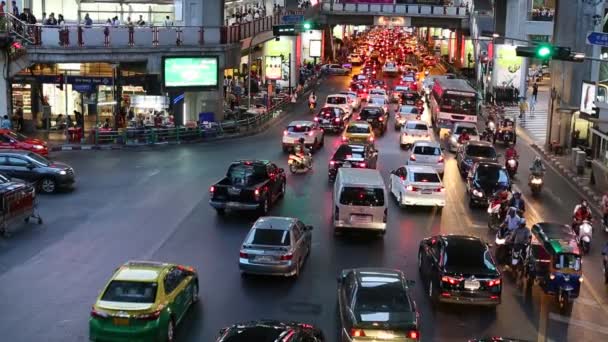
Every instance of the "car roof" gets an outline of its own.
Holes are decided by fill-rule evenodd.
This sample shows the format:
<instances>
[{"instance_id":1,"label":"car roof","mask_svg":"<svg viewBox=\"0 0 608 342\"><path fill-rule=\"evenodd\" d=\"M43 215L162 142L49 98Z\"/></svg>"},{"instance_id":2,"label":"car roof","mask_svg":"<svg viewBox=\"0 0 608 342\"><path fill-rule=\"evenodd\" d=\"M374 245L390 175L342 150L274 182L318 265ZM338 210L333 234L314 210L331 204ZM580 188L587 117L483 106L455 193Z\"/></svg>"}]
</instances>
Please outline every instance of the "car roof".
<instances>
[{"instance_id":1,"label":"car roof","mask_svg":"<svg viewBox=\"0 0 608 342\"><path fill-rule=\"evenodd\" d=\"M128 281L137 281L150 282L158 280L161 272L175 265L167 263L150 261L140 261L134 260L127 262L117 269L117 270L111 280Z\"/></svg>"},{"instance_id":2,"label":"car roof","mask_svg":"<svg viewBox=\"0 0 608 342\"><path fill-rule=\"evenodd\" d=\"M405 165L405 167L408 171L409 174L411 172L416 173L436 173L436 171L432 166L426 165Z\"/></svg>"},{"instance_id":3,"label":"car roof","mask_svg":"<svg viewBox=\"0 0 608 342\"><path fill-rule=\"evenodd\" d=\"M288 229L293 225L294 225L297 220L298 219L290 217L268 216L264 216L266 217L261 217L253 224L252 228L258 228L280 230L284 230Z\"/></svg>"},{"instance_id":4,"label":"car roof","mask_svg":"<svg viewBox=\"0 0 608 342\"><path fill-rule=\"evenodd\" d=\"M458 126L459 127L474 127L476 130L477 126L477 125L473 123L463 122L458 122L456 123L455 123L454 127Z\"/></svg>"},{"instance_id":5,"label":"car roof","mask_svg":"<svg viewBox=\"0 0 608 342\"><path fill-rule=\"evenodd\" d=\"M33 153L31 151L23 150L2 150L0 153L2 155L28 155L29 153Z\"/></svg>"},{"instance_id":6,"label":"car roof","mask_svg":"<svg viewBox=\"0 0 608 342\"><path fill-rule=\"evenodd\" d=\"M339 177L342 183L346 186L379 186L384 188L385 184L378 170L372 169L344 168L340 168L338 171Z\"/></svg>"},{"instance_id":7,"label":"car roof","mask_svg":"<svg viewBox=\"0 0 608 342\"><path fill-rule=\"evenodd\" d=\"M404 280L406 275L401 271L396 269L384 268L371 268L358 268L352 269L357 279L358 284L362 285L365 283L392 283L395 279Z\"/></svg>"},{"instance_id":8,"label":"car roof","mask_svg":"<svg viewBox=\"0 0 608 342\"><path fill-rule=\"evenodd\" d=\"M418 140L414 142L412 148L416 146L426 146L438 148L441 148L441 144L440 143L436 141L424 140Z\"/></svg>"},{"instance_id":9,"label":"car roof","mask_svg":"<svg viewBox=\"0 0 608 342\"><path fill-rule=\"evenodd\" d=\"M427 127L429 126L427 122L420 120L409 120L405 122L407 123L406 124L410 123L417 124L423 124L427 126Z\"/></svg>"},{"instance_id":10,"label":"car roof","mask_svg":"<svg viewBox=\"0 0 608 342\"><path fill-rule=\"evenodd\" d=\"M493 147L495 146L490 142L486 141L482 141L470 140L467 142L467 146L471 145L476 146Z\"/></svg>"},{"instance_id":11,"label":"car roof","mask_svg":"<svg viewBox=\"0 0 608 342\"><path fill-rule=\"evenodd\" d=\"M260 320L256 321L238 323L221 330L221 334L228 333L229 341L247 342L255 340L255 341L264 342L277 341L277 338L282 336L286 331L304 329L316 329L312 325L304 323L292 322L283 322L275 320ZM223 338L217 341L225 341Z\"/></svg>"},{"instance_id":12,"label":"car roof","mask_svg":"<svg viewBox=\"0 0 608 342\"><path fill-rule=\"evenodd\" d=\"M450 243L451 242L460 242L467 243L465 242L474 243L479 243L480 245L484 245L483 241L479 237L470 235L450 234L443 234L445 235L440 235L439 237L446 242Z\"/></svg>"},{"instance_id":13,"label":"car roof","mask_svg":"<svg viewBox=\"0 0 608 342\"><path fill-rule=\"evenodd\" d=\"M309 121L300 120L296 121L292 121L288 126L310 126L314 125L314 123L313 121Z\"/></svg>"}]
</instances>

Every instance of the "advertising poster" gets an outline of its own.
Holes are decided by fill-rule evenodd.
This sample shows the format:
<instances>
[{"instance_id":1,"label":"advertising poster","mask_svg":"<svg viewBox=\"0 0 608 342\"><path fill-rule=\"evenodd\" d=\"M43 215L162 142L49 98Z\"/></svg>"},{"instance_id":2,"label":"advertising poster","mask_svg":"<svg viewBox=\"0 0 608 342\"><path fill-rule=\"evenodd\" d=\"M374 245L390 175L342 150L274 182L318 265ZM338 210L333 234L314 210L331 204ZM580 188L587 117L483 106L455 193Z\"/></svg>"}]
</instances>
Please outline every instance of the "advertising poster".
<instances>
[{"instance_id":1,"label":"advertising poster","mask_svg":"<svg viewBox=\"0 0 608 342\"><path fill-rule=\"evenodd\" d=\"M265 56L265 75L266 79L271 80L278 80L282 79L282 60L280 56Z\"/></svg>"},{"instance_id":2,"label":"advertising poster","mask_svg":"<svg viewBox=\"0 0 608 342\"><path fill-rule=\"evenodd\" d=\"M499 87L506 87L510 86L519 87L522 75L521 69L522 63L522 58L517 56L516 55L516 46L500 44L496 46L496 61L494 71L496 84L495 85Z\"/></svg>"},{"instance_id":3,"label":"advertising poster","mask_svg":"<svg viewBox=\"0 0 608 342\"><path fill-rule=\"evenodd\" d=\"M187 88L210 87L218 87L218 57L166 57L163 61L163 72L164 86L167 88Z\"/></svg>"},{"instance_id":4,"label":"advertising poster","mask_svg":"<svg viewBox=\"0 0 608 342\"><path fill-rule=\"evenodd\" d=\"M597 95L597 88L595 84L583 80L582 87L580 107L580 112L592 115L594 114L595 103Z\"/></svg>"},{"instance_id":5,"label":"advertising poster","mask_svg":"<svg viewBox=\"0 0 608 342\"><path fill-rule=\"evenodd\" d=\"M311 58L317 57L321 57L321 40L310 40L309 54Z\"/></svg>"}]
</instances>

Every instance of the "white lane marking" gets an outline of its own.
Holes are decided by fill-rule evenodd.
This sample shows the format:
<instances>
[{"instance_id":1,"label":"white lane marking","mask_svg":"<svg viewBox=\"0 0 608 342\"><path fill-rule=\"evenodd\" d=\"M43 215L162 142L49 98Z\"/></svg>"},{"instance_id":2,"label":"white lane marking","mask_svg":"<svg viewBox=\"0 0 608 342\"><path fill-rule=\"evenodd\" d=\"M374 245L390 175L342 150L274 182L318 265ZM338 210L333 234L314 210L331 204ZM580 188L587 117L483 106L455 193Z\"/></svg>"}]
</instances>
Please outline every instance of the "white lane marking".
<instances>
[{"instance_id":1,"label":"white lane marking","mask_svg":"<svg viewBox=\"0 0 608 342\"><path fill-rule=\"evenodd\" d=\"M157 175L159 172L160 174L160 170L158 169L153 169L155 170L151 170L148 174L147 176L150 177Z\"/></svg>"},{"instance_id":2,"label":"white lane marking","mask_svg":"<svg viewBox=\"0 0 608 342\"><path fill-rule=\"evenodd\" d=\"M589 306L597 308L600 308L601 306L600 302L599 304L595 299L586 298L582 297L578 297L575 301L576 304L580 304Z\"/></svg>"},{"instance_id":3,"label":"white lane marking","mask_svg":"<svg viewBox=\"0 0 608 342\"><path fill-rule=\"evenodd\" d=\"M560 322L576 326L599 333L608 335L608 327L585 321L563 316L555 313L550 313L548 318L554 321Z\"/></svg>"}]
</instances>

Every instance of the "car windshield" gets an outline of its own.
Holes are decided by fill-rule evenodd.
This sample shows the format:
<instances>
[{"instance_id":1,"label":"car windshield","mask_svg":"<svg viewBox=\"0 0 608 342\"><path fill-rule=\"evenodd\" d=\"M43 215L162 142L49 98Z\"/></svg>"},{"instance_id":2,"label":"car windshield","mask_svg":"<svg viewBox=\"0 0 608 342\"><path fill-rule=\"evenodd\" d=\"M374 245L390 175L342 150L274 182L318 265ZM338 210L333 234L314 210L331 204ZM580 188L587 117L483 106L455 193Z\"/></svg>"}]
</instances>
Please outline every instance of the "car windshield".
<instances>
[{"instance_id":1,"label":"car windshield","mask_svg":"<svg viewBox=\"0 0 608 342\"><path fill-rule=\"evenodd\" d=\"M413 150L413 154L422 155L434 156L438 156L441 154L441 150L439 147L431 146L424 146L416 145Z\"/></svg>"},{"instance_id":2,"label":"car windshield","mask_svg":"<svg viewBox=\"0 0 608 342\"><path fill-rule=\"evenodd\" d=\"M386 65L384 65L388 68L392 68L396 66L395 65L394 63L386 63Z\"/></svg>"},{"instance_id":3,"label":"car windshield","mask_svg":"<svg viewBox=\"0 0 608 342\"><path fill-rule=\"evenodd\" d=\"M427 173L415 172L413 175L413 181L416 182L438 183L440 183L440 181L439 176L435 173Z\"/></svg>"},{"instance_id":4,"label":"car windshield","mask_svg":"<svg viewBox=\"0 0 608 342\"><path fill-rule=\"evenodd\" d=\"M399 110L399 113L412 114L418 114L418 110L416 107L410 106L401 106Z\"/></svg>"},{"instance_id":5,"label":"car windshield","mask_svg":"<svg viewBox=\"0 0 608 342\"><path fill-rule=\"evenodd\" d=\"M228 171L227 176L233 186L247 186L255 184L266 178L265 177L266 173L266 167L262 165L256 165L244 163L240 163L231 166Z\"/></svg>"},{"instance_id":6,"label":"car windshield","mask_svg":"<svg viewBox=\"0 0 608 342\"><path fill-rule=\"evenodd\" d=\"M356 295L355 309L355 313L360 316L362 321L371 321L374 316L381 312L387 312L391 314L387 317L389 322L400 318L398 313L413 312L412 307L405 290L398 283L377 283L376 287L373 283L366 283L362 286L358 288Z\"/></svg>"},{"instance_id":7,"label":"car windshield","mask_svg":"<svg viewBox=\"0 0 608 342\"><path fill-rule=\"evenodd\" d=\"M45 166L49 166L51 163L49 160L35 153L30 152L29 154L28 152L28 157L35 162Z\"/></svg>"},{"instance_id":8,"label":"car windshield","mask_svg":"<svg viewBox=\"0 0 608 342\"><path fill-rule=\"evenodd\" d=\"M496 152L494 148L490 146L468 145L466 149L466 155L471 157L490 158L495 158L496 156Z\"/></svg>"},{"instance_id":9,"label":"car windshield","mask_svg":"<svg viewBox=\"0 0 608 342\"><path fill-rule=\"evenodd\" d=\"M359 116L363 120L365 120L369 118L376 118L382 115L382 112L380 108L368 108L370 107L362 109Z\"/></svg>"},{"instance_id":10,"label":"car windshield","mask_svg":"<svg viewBox=\"0 0 608 342\"><path fill-rule=\"evenodd\" d=\"M291 133L305 133L309 131L310 131L311 127L310 126L300 125L293 125L287 127L287 131Z\"/></svg>"},{"instance_id":11,"label":"car windshield","mask_svg":"<svg viewBox=\"0 0 608 342\"><path fill-rule=\"evenodd\" d=\"M153 282L123 281L117 280L112 280L101 297L102 302L103 301L135 303L148 303L150 304L155 302L157 291L157 283Z\"/></svg>"},{"instance_id":12,"label":"car windshield","mask_svg":"<svg viewBox=\"0 0 608 342\"><path fill-rule=\"evenodd\" d=\"M500 166L492 165L480 165L477 170L476 175L476 179L479 183L486 184L508 184L508 176L506 172Z\"/></svg>"},{"instance_id":13,"label":"car windshield","mask_svg":"<svg viewBox=\"0 0 608 342\"><path fill-rule=\"evenodd\" d=\"M340 203L345 205L360 206L384 206L384 193L383 189L379 188L350 187L349 187L345 187L342 191L340 198Z\"/></svg>"},{"instance_id":14,"label":"car windshield","mask_svg":"<svg viewBox=\"0 0 608 342\"><path fill-rule=\"evenodd\" d=\"M408 77L403 77L402 81L405 82L415 82L415 79L413 77L407 76Z\"/></svg>"},{"instance_id":15,"label":"car windshield","mask_svg":"<svg viewBox=\"0 0 608 342\"><path fill-rule=\"evenodd\" d=\"M411 130L428 130L428 126L426 124L422 123L408 122L405 127L406 129Z\"/></svg>"},{"instance_id":16,"label":"car windshield","mask_svg":"<svg viewBox=\"0 0 608 342\"><path fill-rule=\"evenodd\" d=\"M581 260L580 256L573 254L560 254L555 257L554 267L559 270L565 269L569 269L577 271L581 269Z\"/></svg>"},{"instance_id":17,"label":"car windshield","mask_svg":"<svg viewBox=\"0 0 608 342\"><path fill-rule=\"evenodd\" d=\"M341 96L331 96L327 98L327 102L328 104L337 105L346 104L347 102L346 98Z\"/></svg>"},{"instance_id":18,"label":"car windshield","mask_svg":"<svg viewBox=\"0 0 608 342\"><path fill-rule=\"evenodd\" d=\"M274 229L256 228L249 235L245 243L245 244L258 245L281 246L290 246L290 237L289 230L278 229Z\"/></svg>"},{"instance_id":19,"label":"car windshield","mask_svg":"<svg viewBox=\"0 0 608 342\"><path fill-rule=\"evenodd\" d=\"M357 145L341 145L335 153L332 160L342 161L340 160L364 160L364 150L363 146Z\"/></svg>"},{"instance_id":20,"label":"car windshield","mask_svg":"<svg viewBox=\"0 0 608 342\"><path fill-rule=\"evenodd\" d=\"M493 273L497 270L492 260L489 250L482 245L481 242L474 240L452 240L447 244L443 258L444 265L447 270L461 270L468 273L483 272L489 272Z\"/></svg>"},{"instance_id":21,"label":"car windshield","mask_svg":"<svg viewBox=\"0 0 608 342\"><path fill-rule=\"evenodd\" d=\"M10 131L12 132L8 132L7 134L10 138L15 140L18 141L23 142L27 140L28 138L25 136L19 133L17 133Z\"/></svg>"},{"instance_id":22,"label":"car windshield","mask_svg":"<svg viewBox=\"0 0 608 342\"><path fill-rule=\"evenodd\" d=\"M467 130L467 133L472 136L476 136L477 135L477 131L475 127L467 126L457 126L455 129L454 133L460 135L465 130Z\"/></svg>"},{"instance_id":23,"label":"car windshield","mask_svg":"<svg viewBox=\"0 0 608 342\"><path fill-rule=\"evenodd\" d=\"M346 131L347 133L362 134L370 133L371 131L369 125L355 124L351 124L353 125L349 125Z\"/></svg>"}]
</instances>

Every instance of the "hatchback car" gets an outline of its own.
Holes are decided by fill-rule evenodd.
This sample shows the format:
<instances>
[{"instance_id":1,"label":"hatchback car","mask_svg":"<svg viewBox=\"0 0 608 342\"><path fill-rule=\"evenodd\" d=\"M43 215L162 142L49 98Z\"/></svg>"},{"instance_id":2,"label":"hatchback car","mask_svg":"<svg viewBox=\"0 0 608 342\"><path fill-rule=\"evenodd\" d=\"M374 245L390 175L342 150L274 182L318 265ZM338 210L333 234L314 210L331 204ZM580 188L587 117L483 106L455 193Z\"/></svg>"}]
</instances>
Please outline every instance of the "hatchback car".
<instances>
[{"instance_id":1,"label":"hatchback car","mask_svg":"<svg viewBox=\"0 0 608 342\"><path fill-rule=\"evenodd\" d=\"M291 276L298 277L302 266L311 251L312 227L304 224L296 218L282 217L260 217L253 225L242 244L239 256L239 267L242 274L253 274L270 275Z\"/></svg>"},{"instance_id":2,"label":"hatchback car","mask_svg":"<svg viewBox=\"0 0 608 342\"><path fill-rule=\"evenodd\" d=\"M89 322L89 340L97 341L175 341L175 328L182 320L188 309L198 301L199 297L198 291L199 287L197 272L191 267L173 264L145 261L130 261L118 268L97 299L91 310Z\"/></svg>"},{"instance_id":3,"label":"hatchback car","mask_svg":"<svg viewBox=\"0 0 608 342\"><path fill-rule=\"evenodd\" d=\"M406 123L404 122L411 121L420 120L421 116L421 112L417 107L409 105L402 105L398 107L398 108L395 114L395 129L398 130Z\"/></svg>"},{"instance_id":4,"label":"hatchback car","mask_svg":"<svg viewBox=\"0 0 608 342\"><path fill-rule=\"evenodd\" d=\"M444 189L441 179L435 170L429 166L403 166L391 172L389 184L390 192L395 196L400 206L434 206L444 208L446 201L445 187Z\"/></svg>"},{"instance_id":5,"label":"hatchback car","mask_svg":"<svg viewBox=\"0 0 608 342\"><path fill-rule=\"evenodd\" d=\"M62 189L69 189L73 188L75 181L75 174L73 168L66 164L49 160L35 153L29 151L16 150L12 151L0 151L0 173L7 177L20 179L35 184L43 193L52 193Z\"/></svg>"},{"instance_id":6,"label":"hatchback car","mask_svg":"<svg viewBox=\"0 0 608 342\"><path fill-rule=\"evenodd\" d=\"M411 147L414 142L420 140L432 140L432 134L431 130L429 126L426 122L418 120L413 121L407 121L401 129L400 138L400 144L401 148L407 148Z\"/></svg>"},{"instance_id":7,"label":"hatchback car","mask_svg":"<svg viewBox=\"0 0 608 342\"><path fill-rule=\"evenodd\" d=\"M368 122L364 121L350 121L346 127L342 135L342 142L350 142L357 143L355 142L368 143L372 143L375 141L375 137L372 126Z\"/></svg>"},{"instance_id":8,"label":"hatchback car","mask_svg":"<svg viewBox=\"0 0 608 342\"><path fill-rule=\"evenodd\" d=\"M470 141L479 141L480 139L477 129L477 125L473 123L459 122L460 123L455 123L453 128L450 133L448 140L448 148L450 152L456 152L459 146L458 140L461 134L466 130L467 134L469 135Z\"/></svg>"},{"instance_id":9,"label":"hatchback car","mask_svg":"<svg viewBox=\"0 0 608 342\"><path fill-rule=\"evenodd\" d=\"M406 279L404 273L398 270L381 268L344 269L338 277L338 301L339 317L341 325L340 334L341 341L353 342L358 341L420 341L419 315L415 303L411 297L410 290L413 282Z\"/></svg>"},{"instance_id":10,"label":"hatchback car","mask_svg":"<svg viewBox=\"0 0 608 342\"><path fill-rule=\"evenodd\" d=\"M46 142L38 139L28 137L16 132L6 129L0 129L0 150L26 150L31 151L43 156L47 156L49 151L48 150L48 146Z\"/></svg>"},{"instance_id":11,"label":"hatchback car","mask_svg":"<svg viewBox=\"0 0 608 342\"><path fill-rule=\"evenodd\" d=\"M325 338L321 330L309 324L304 323L264 320L262 321L255 321L240 323L221 329L216 342L314 342L324 342Z\"/></svg>"},{"instance_id":12,"label":"hatchback car","mask_svg":"<svg viewBox=\"0 0 608 342\"><path fill-rule=\"evenodd\" d=\"M378 152L372 144L352 143L343 143L335 152L329 163L328 174L329 180L333 182L335 179L338 169L342 167L349 168L366 168L377 169Z\"/></svg>"},{"instance_id":13,"label":"hatchback car","mask_svg":"<svg viewBox=\"0 0 608 342\"><path fill-rule=\"evenodd\" d=\"M497 305L501 303L502 277L489 248L480 238L472 236L454 235L439 235L423 239L419 245L418 258L418 267L422 278L427 285L428 296L433 303L442 302L464 304L491 305Z\"/></svg>"},{"instance_id":14,"label":"hatchback car","mask_svg":"<svg viewBox=\"0 0 608 342\"><path fill-rule=\"evenodd\" d=\"M322 66L322 70L324 71L331 75L346 75L350 74L351 70L352 69L350 69L338 64L330 64Z\"/></svg>"},{"instance_id":15,"label":"hatchback car","mask_svg":"<svg viewBox=\"0 0 608 342\"><path fill-rule=\"evenodd\" d=\"M346 123L349 119L349 115L340 107L336 106L329 106L322 108L314 119L325 132L342 132Z\"/></svg>"},{"instance_id":16,"label":"hatchback car","mask_svg":"<svg viewBox=\"0 0 608 342\"><path fill-rule=\"evenodd\" d=\"M411 150L412 150L408 160L408 165L416 165L429 166L435 169L439 175L443 177L445 166L445 160L440 143L433 141L416 141L413 145Z\"/></svg>"},{"instance_id":17,"label":"hatchback car","mask_svg":"<svg viewBox=\"0 0 608 342\"><path fill-rule=\"evenodd\" d=\"M469 141L460 146L456 156L457 164L459 170L462 176L465 177L473 165L478 162L497 162L499 156L491 143L486 141Z\"/></svg>"},{"instance_id":18,"label":"hatchback car","mask_svg":"<svg viewBox=\"0 0 608 342\"><path fill-rule=\"evenodd\" d=\"M299 143L299 139L303 138L306 146L310 147L314 150L319 149L324 146L324 132L317 122L311 121L292 121L286 128L283 133L282 142L282 148L284 152L288 152L295 145Z\"/></svg>"},{"instance_id":19,"label":"hatchback car","mask_svg":"<svg viewBox=\"0 0 608 342\"><path fill-rule=\"evenodd\" d=\"M370 105L363 107L358 116L359 121L364 121L370 124L372 128L378 131L380 135L384 134L387 128L389 115L387 111L383 107L375 105Z\"/></svg>"},{"instance_id":20,"label":"hatchback car","mask_svg":"<svg viewBox=\"0 0 608 342\"><path fill-rule=\"evenodd\" d=\"M497 163L489 162L479 162L472 167L467 177L466 184L466 190L469 197L469 206L473 207L477 205L482 206L487 205L489 199L498 191L504 189L511 189L511 181L505 167Z\"/></svg>"}]
</instances>

